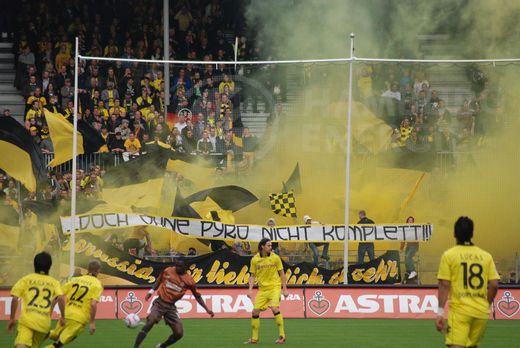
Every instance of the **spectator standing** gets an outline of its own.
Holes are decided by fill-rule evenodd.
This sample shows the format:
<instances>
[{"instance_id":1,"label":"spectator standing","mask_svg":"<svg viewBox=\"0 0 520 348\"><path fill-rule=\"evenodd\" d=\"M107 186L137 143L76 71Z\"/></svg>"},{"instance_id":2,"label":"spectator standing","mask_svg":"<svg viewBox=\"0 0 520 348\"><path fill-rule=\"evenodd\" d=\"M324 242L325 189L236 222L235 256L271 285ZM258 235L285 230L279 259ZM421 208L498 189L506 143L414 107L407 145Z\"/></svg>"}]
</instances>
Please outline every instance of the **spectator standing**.
<instances>
[{"instance_id":1,"label":"spectator standing","mask_svg":"<svg viewBox=\"0 0 520 348\"><path fill-rule=\"evenodd\" d=\"M374 251L374 243L372 242L360 242L358 246L358 262L359 264L364 263L364 259L365 253L368 253L369 260L371 261L375 258ZM374 224L374 221L368 218L367 218L365 210L360 210L358 214L360 220L359 220L357 224Z\"/></svg>"},{"instance_id":2,"label":"spectator standing","mask_svg":"<svg viewBox=\"0 0 520 348\"><path fill-rule=\"evenodd\" d=\"M128 239L125 240L123 244L124 250L125 252L129 252L130 249L136 249L136 256L140 258L144 258L144 249L146 248L151 255L152 251L152 246L150 234L147 229L143 226L138 226L133 229L131 234Z\"/></svg>"},{"instance_id":3,"label":"spectator standing","mask_svg":"<svg viewBox=\"0 0 520 348\"><path fill-rule=\"evenodd\" d=\"M413 258L417 252L419 247L419 242L402 242L400 246L400 252L405 252L405 263L406 269L405 278L410 280L416 277L417 275ZM415 221L413 216L409 216L406 221L406 223L414 223ZM406 249L404 248L406 244Z\"/></svg>"},{"instance_id":4,"label":"spectator standing","mask_svg":"<svg viewBox=\"0 0 520 348\"><path fill-rule=\"evenodd\" d=\"M309 246L312 251L313 255L313 262L315 266L318 266L319 262L318 261L318 257L319 253L317 247L319 246L323 246L322 254L321 258L327 260L329 260L328 251L329 247L329 243L309 243ZM307 224L313 224L312 218L308 215L304 216L304 223ZM314 222L315 224L319 224L319 222Z\"/></svg>"},{"instance_id":5,"label":"spectator standing","mask_svg":"<svg viewBox=\"0 0 520 348\"><path fill-rule=\"evenodd\" d=\"M272 250L279 256L280 256L279 245L279 243L277 242L272 242ZM276 223L274 218L269 218L267 224L270 227L275 227Z\"/></svg>"}]
</instances>

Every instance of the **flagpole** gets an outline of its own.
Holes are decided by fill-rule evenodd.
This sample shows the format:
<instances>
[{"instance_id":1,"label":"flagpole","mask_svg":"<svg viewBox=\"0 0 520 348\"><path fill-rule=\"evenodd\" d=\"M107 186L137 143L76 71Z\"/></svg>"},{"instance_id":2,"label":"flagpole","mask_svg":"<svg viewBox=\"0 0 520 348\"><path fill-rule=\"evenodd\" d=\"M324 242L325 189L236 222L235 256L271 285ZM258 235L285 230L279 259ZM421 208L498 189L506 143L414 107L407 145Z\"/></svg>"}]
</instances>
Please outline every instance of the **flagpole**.
<instances>
[{"instance_id":1,"label":"flagpole","mask_svg":"<svg viewBox=\"0 0 520 348\"><path fill-rule=\"evenodd\" d=\"M351 116L352 94L352 67L354 48L354 40L355 34L351 32L350 37L350 59L349 85L348 100L348 111L347 134L347 142L346 165L346 176L345 199L345 228L344 251L344 272L343 283L348 285L348 264L349 242L348 238L349 222L349 192L350 170L350 159L351 137Z\"/></svg>"},{"instance_id":2,"label":"flagpole","mask_svg":"<svg viewBox=\"0 0 520 348\"><path fill-rule=\"evenodd\" d=\"M169 0L163 0L163 44L164 62L165 60L164 67L165 96L164 103L164 120L168 121L167 120L168 113L167 106L170 102L170 67L168 62L169 58Z\"/></svg>"},{"instance_id":3,"label":"flagpole","mask_svg":"<svg viewBox=\"0 0 520 348\"><path fill-rule=\"evenodd\" d=\"M77 129L78 107L78 88L79 46L79 40L77 36L75 39L75 67L76 71L74 73L74 103L73 136L73 145L72 168L72 182L71 212L70 251L70 277L72 277L74 273L75 259L75 227L76 205L76 182L77 176L76 172L77 163L76 159L77 155Z\"/></svg>"}]
</instances>

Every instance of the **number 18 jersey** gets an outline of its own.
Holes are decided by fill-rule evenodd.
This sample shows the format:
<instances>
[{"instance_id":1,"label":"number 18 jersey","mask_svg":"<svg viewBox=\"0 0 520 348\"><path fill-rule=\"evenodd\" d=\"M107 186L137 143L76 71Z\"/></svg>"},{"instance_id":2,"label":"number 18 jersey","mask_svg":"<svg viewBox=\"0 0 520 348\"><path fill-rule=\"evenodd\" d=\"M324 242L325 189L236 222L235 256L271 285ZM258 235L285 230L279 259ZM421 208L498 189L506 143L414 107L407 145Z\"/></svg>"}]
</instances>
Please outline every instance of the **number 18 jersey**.
<instances>
[{"instance_id":1,"label":"number 18 jersey","mask_svg":"<svg viewBox=\"0 0 520 348\"><path fill-rule=\"evenodd\" d=\"M81 323L87 323L90 319L90 311L91 301L94 300L98 302L100 301L100 296L103 290L101 283L96 277L89 275L82 276L73 278L63 286L63 291L67 298L67 301L65 309L65 318L74 320Z\"/></svg>"},{"instance_id":2,"label":"number 18 jersey","mask_svg":"<svg viewBox=\"0 0 520 348\"><path fill-rule=\"evenodd\" d=\"M44 274L32 273L18 280L11 290L11 295L17 297L22 297L22 313L19 319L19 323L37 332L45 333L49 331L51 323L50 317L52 309L51 305L54 298L63 294L59 282L50 276Z\"/></svg>"},{"instance_id":3,"label":"number 18 jersey","mask_svg":"<svg viewBox=\"0 0 520 348\"><path fill-rule=\"evenodd\" d=\"M444 252L441 259L438 275L438 280L448 280L451 282L450 287L450 310L476 318L488 319L489 315L489 309L490 305L487 300L487 285L489 280L500 278L497 272L491 255L485 251L476 246L470 245L457 245Z\"/></svg>"}]
</instances>

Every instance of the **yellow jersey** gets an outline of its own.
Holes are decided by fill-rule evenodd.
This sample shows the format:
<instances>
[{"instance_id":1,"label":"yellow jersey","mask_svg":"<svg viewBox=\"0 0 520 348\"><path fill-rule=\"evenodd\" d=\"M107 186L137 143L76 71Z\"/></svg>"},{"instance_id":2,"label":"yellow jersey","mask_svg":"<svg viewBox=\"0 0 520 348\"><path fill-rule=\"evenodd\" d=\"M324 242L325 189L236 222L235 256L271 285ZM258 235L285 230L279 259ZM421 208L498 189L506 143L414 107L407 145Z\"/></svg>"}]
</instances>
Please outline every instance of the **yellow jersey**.
<instances>
[{"instance_id":1,"label":"yellow jersey","mask_svg":"<svg viewBox=\"0 0 520 348\"><path fill-rule=\"evenodd\" d=\"M283 266L281 260L279 256L272 251L269 256L263 257L260 256L260 253L257 253L251 260L250 272L256 274L256 278L258 282L259 288L281 287L281 281L279 271L283 270Z\"/></svg>"},{"instance_id":2,"label":"yellow jersey","mask_svg":"<svg viewBox=\"0 0 520 348\"><path fill-rule=\"evenodd\" d=\"M90 308L92 300L99 302L103 287L98 279L91 275L86 275L73 278L63 286L63 291L67 298L67 301L65 309L65 318L74 320L81 323L87 323L90 319Z\"/></svg>"},{"instance_id":3,"label":"yellow jersey","mask_svg":"<svg viewBox=\"0 0 520 348\"><path fill-rule=\"evenodd\" d=\"M125 148L127 148L129 152L130 151L138 151L141 147L141 145L138 139L134 139L132 142L130 139L127 139L124 144Z\"/></svg>"},{"instance_id":4,"label":"yellow jersey","mask_svg":"<svg viewBox=\"0 0 520 348\"><path fill-rule=\"evenodd\" d=\"M490 305L487 300L487 285L489 280L498 279L500 278L496 270L491 254L474 245L458 245L445 251L441 258L438 275L438 280L448 280L451 282L450 287L450 310L476 318L488 319L489 315L489 309Z\"/></svg>"},{"instance_id":5,"label":"yellow jersey","mask_svg":"<svg viewBox=\"0 0 520 348\"><path fill-rule=\"evenodd\" d=\"M43 274L33 273L18 280L11 290L11 295L17 297L21 297L23 302L23 307L21 315L19 319L19 323L37 332L45 333L49 331L51 324L50 318L52 309L51 305L55 297L63 294L59 282L55 279L48 275Z\"/></svg>"}]
</instances>

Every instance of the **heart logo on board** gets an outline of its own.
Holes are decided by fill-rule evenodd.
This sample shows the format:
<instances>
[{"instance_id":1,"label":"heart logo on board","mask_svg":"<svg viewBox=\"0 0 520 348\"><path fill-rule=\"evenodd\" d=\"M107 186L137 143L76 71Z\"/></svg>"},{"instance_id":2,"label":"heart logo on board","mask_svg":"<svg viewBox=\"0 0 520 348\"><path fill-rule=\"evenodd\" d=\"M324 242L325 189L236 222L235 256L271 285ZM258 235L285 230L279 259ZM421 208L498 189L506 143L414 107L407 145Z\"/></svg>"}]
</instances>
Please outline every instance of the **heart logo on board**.
<instances>
[{"instance_id":1,"label":"heart logo on board","mask_svg":"<svg viewBox=\"0 0 520 348\"><path fill-rule=\"evenodd\" d=\"M310 310L314 313L319 316L321 316L326 313L329 309L330 307L330 303L322 294L320 290L316 291L314 297L309 301L308 302L308 306Z\"/></svg>"},{"instance_id":2,"label":"heart logo on board","mask_svg":"<svg viewBox=\"0 0 520 348\"><path fill-rule=\"evenodd\" d=\"M510 318L512 317L519 312L520 308L520 303L512 297L510 292L506 291L503 296L501 300L497 302L497 307L500 312L506 316Z\"/></svg>"},{"instance_id":3,"label":"heart logo on board","mask_svg":"<svg viewBox=\"0 0 520 348\"><path fill-rule=\"evenodd\" d=\"M124 300L120 303L120 307L122 311L126 313L127 315L132 313L137 314L140 312L143 306L142 302L136 297L134 292L129 292L125 300Z\"/></svg>"}]
</instances>

